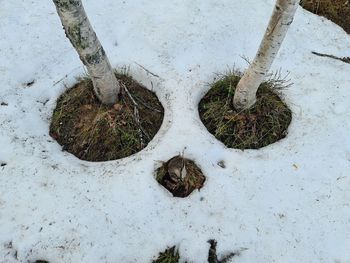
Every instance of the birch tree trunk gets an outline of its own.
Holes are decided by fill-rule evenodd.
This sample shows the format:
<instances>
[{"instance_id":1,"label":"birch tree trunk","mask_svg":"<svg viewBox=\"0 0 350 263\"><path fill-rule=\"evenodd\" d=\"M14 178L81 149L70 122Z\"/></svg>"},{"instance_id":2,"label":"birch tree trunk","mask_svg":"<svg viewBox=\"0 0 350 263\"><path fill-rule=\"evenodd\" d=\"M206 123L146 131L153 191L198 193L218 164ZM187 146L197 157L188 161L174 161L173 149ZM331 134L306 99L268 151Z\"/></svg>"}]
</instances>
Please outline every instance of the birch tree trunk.
<instances>
[{"instance_id":1,"label":"birch tree trunk","mask_svg":"<svg viewBox=\"0 0 350 263\"><path fill-rule=\"evenodd\" d=\"M117 100L120 89L120 85L114 74L112 68L103 48L96 35L88 19L82 4L81 0L53 0L67 37L70 41L78 53L80 58L87 69L92 81L95 93L101 102L108 105L114 104Z\"/></svg>"},{"instance_id":2,"label":"birch tree trunk","mask_svg":"<svg viewBox=\"0 0 350 263\"><path fill-rule=\"evenodd\" d=\"M262 83L274 60L284 39L288 29L293 20L297 8L300 0L277 0L266 31L254 60L244 74L236 88L233 103L234 107L239 110L247 109L254 105L256 101L256 93L260 84Z\"/></svg>"}]
</instances>

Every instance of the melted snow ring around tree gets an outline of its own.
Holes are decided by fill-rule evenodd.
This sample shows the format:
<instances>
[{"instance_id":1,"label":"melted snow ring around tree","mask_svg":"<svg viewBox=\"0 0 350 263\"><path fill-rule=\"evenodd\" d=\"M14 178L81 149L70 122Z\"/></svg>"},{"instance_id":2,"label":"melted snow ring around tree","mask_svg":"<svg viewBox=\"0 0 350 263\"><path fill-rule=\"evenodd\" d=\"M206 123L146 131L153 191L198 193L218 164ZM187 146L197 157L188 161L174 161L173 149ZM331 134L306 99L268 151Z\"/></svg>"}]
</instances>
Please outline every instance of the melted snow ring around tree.
<instances>
[{"instance_id":1,"label":"melted snow ring around tree","mask_svg":"<svg viewBox=\"0 0 350 263\"><path fill-rule=\"evenodd\" d=\"M285 102L281 99L280 91L289 86L285 79L278 78L272 79L262 83L258 89L256 102L254 106L248 109L239 111L233 108L232 99L237 85L241 77L240 72L236 72L222 76L211 85L211 88L199 103L199 113L201 120L209 132L228 147L244 150L245 149L258 149L276 142L285 137L292 118L292 113Z\"/></svg>"},{"instance_id":2,"label":"melted snow ring around tree","mask_svg":"<svg viewBox=\"0 0 350 263\"><path fill-rule=\"evenodd\" d=\"M50 135L62 146L64 150L74 155L80 159L88 161L105 161L123 158L131 155L145 148L159 130L163 120L164 114L164 109L155 94L138 83L129 76L124 74L116 74L117 78L121 83L122 90L118 102L112 106L102 105L94 94L92 83L88 77L82 80L59 97L56 107L53 114L50 126Z\"/></svg>"}]
</instances>

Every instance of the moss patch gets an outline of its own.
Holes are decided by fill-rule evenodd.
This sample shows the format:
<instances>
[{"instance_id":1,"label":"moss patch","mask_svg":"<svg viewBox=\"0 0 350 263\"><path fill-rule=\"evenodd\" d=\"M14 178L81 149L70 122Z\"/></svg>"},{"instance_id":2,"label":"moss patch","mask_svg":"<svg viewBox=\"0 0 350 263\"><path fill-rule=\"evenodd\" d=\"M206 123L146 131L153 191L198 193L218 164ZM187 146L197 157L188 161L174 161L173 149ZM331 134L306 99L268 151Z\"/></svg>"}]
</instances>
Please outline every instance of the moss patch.
<instances>
[{"instance_id":1,"label":"moss patch","mask_svg":"<svg viewBox=\"0 0 350 263\"><path fill-rule=\"evenodd\" d=\"M347 0L301 0L301 6L309 11L319 15L323 16L332 21L340 26L350 35L350 2Z\"/></svg>"},{"instance_id":2,"label":"moss patch","mask_svg":"<svg viewBox=\"0 0 350 263\"><path fill-rule=\"evenodd\" d=\"M212 84L212 87L199 103L199 113L202 121L210 133L211 133L228 147L240 149L257 149L273 143L283 138L287 135L287 129L292 119L292 115L291 111L278 95L277 89L282 87L283 80L278 80L265 82L260 85L257 95L257 102L252 108L242 111L235 110L232 105L232 98L241 76L238 72L223 76L219 80Z\"/></svg>"},{"instance_id":3,"label":"moss patch","mask_svg":"<svg viewBox=\"0 0 350 263\"><path fill-rule=\"evenodd\" d=\"M170 248L168 248L163 252L159 253L159 255L157 259L151 262L154 263L178 263L180 258L180 256L178 251L174 246Z\"/></svg>"},{"instance_id":4,"label":"moss patch","mask_svg":"<svg viewBox=\"0 0 350 263\"><path fill-rule=\"evenodd\" d=\"M73 87L60 96L53 114L50 127L50 135L62 145L63 149L73 154L82 160L93 161L104 161L122 158L133 154L143 149L155 135L160 128L164 115L164 111L162 106L155 94L139 84L130 77L124 74L117 74L117 77L130 93L130 96L123 87L119 102L112 107L101 104L98 100L94 93L91 80L86 78L82 80ZM137 114L135 114L135 106L137 110ZM137 107L133 101L136 101Z\"/></svg>"},{"instance_id":5,"label":"moss patch","mask_svg":"<svg viewBox=\"0 0 350 263\"><path fill-rule=\"evenodd\" d=\"M162 166L157 169L156 174L156 180L169 191L171 192L174 197L186 197L190 195L195 189L201 189L205 181L205 177L200 169L193 161L178 155L163 163Z\"/></svg>"}]
</instances>

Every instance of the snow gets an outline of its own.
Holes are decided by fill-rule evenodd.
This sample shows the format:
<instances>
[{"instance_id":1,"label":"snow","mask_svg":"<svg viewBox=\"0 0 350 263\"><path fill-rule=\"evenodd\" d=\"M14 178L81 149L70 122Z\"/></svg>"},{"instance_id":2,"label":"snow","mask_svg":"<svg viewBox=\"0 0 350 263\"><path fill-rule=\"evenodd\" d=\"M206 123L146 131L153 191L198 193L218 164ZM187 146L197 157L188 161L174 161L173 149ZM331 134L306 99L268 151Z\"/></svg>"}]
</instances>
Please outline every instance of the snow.
<instances>
[{"instance_id":1,"label":"snow","mask_svg":"<svg viewBox=\"0 0 350 263\"><path fill-rule=\"evenodd\" d=\"M349 56L350 38L343 30L331 22L300 8L272 69L288 73L294 85L282 93L293 111L293 120L286 139L262 149L242 151L226 148L205 130L198 117L197 104L207 90L216 73L223 73L233 67L243 70L248 66L241 55L253 59L274 5L274 0L205 0L153 0L126 0L84 1L86 11L114 67L128 66L133 77L155 91L165 108L165 119L160 131L146 149L128 158L102 163L93 163L82 161L67 153L48 135L49 121L58 96L84 73L81 62L65 36L52 2L15 0L17 1L0 1L0 101L9 104L0 106L0 162L6 164L0 167L0 263L32 262L38 259L47 259L52 263L71 262L148 262L167 246L178 245L183 261L206 262L209 245L206 241L211 238L217 239L219 255L242 248L248 248L232 262L327 262L350 263L350 136L350 64L313 55L311 50L343 57ZM166 160L185 149L185 157L193 158L207 176L207 181L201 191L193 193L186 199L175 199L153 179L153 172L161 160ZM161 77L153 76L141 68L137 63ZM226 162L225 170L216 164L220 161ZM34 80L33 86L25 85Z\"/></svg>"}]
</instances>

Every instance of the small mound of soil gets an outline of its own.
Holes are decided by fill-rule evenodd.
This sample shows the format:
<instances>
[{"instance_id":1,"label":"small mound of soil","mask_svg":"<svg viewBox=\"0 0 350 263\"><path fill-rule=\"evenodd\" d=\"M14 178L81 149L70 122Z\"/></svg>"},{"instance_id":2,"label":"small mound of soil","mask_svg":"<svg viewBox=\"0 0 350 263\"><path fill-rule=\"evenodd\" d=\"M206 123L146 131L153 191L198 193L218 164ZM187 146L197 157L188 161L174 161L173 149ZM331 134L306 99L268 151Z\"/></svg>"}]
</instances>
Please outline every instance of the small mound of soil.
<instances>
[{"instance_id":1,"label":"small mound of soil","mask_svg":"<svg viewBox=\"0 0 350 263\"><path fill-rule=\"evenodd\" d=\"M193 161L178 155L163 163L161 167L157 169L156 174L156 180L169 191L171 192L174 197L186 197L190 195L195 189L201 189L205 181L205 177L200 169Z\"/></svg>"},{"instance_id":2,"label":"small mound of soil","mask_svg":"<svg viewBox=\"0 0 350 263\"><path fill-rule=\"evenodd\" d=\"M121 81L122 90L119 100L115 105L111 106L102 105L94 94L91 79L83 79L73 87L60 96L53 114L50 127L50 135L67 151L73 154L80 159L90 161L103 161L119 159L133 154L143 149L148 144L158 131L162 123L164 114L164 109L154 93L144 87L135 81L129 76L120 74L116 74L117 78Z\"/></svg>"},{"instance_id":3,"label":"small mound of soil","mask_svg":"<svg viewBox=\"0 0 350 263\"><path fill-rule=\"evenodd\" d=\"M212 87L199 103L199 114L202 121L210 133L230 148L243 149L258 149L273 143L283 138L287 135L287 130L292 118L291 110L287 106L281 99L277 93L277 88L281 88L283 81L279 80L265 82L260 85L257 95L257 102L252 108L242 111L235 110L232 104L232 100L235 88L241 77L238 73L232 75L224 76L212 85Z\"/></svg>"},{"instance_id":4,"label":"small mound of soil","mask_svg":"<svg viewBox=\"0 0 350 263\"><path fill-rule=\"evenodd\" d=\"M350 2L347 0L301 0L301 6L309 11L318 15L323 16L332 21L340 26L350 35Z\"/></svg>"}]
</instances>

